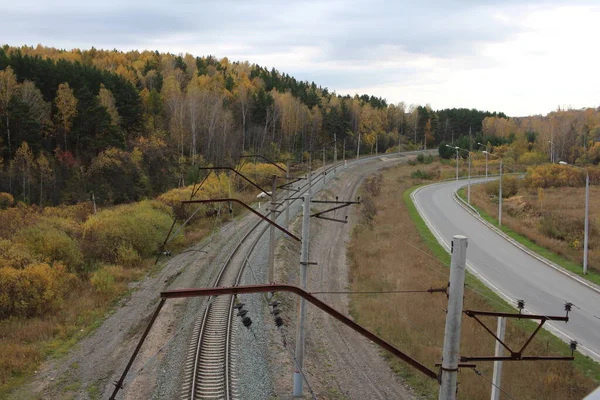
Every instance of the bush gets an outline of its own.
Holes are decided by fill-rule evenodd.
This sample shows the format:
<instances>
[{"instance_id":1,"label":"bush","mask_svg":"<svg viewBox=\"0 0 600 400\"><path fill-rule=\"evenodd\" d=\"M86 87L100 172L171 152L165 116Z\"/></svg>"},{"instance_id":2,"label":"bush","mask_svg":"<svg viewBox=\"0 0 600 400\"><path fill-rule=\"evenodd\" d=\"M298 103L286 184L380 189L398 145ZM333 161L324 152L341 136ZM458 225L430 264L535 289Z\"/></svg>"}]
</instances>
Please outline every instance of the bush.
<instances>
[{"instance_id":1,"label":"bush","mask_svg":"<svg viewBox=\"0 0 600 400\"><path fill-rule=\"evenodd\" d=\"M529 168L525 180L525 185L534 188L562 187L566 186L573 187L580 187L585 186L585 173L579 169L569 166L565 166L558 164L547 164ZM600 183L600 169L596 168L588 168L591 184L596 184Z\"/></svg>"},{"instance_id":2,"label":"bush","mask_svg":"<svg viewBox=\"0 0 600 400\"><path fill-rule=\"evenodd\" d=\"M41 262L61 262L67 266L70 271L79 271L83 263L83 255L76 240L66 232L58 227L57 220L54 224L46 220L21 230L15 235L14 242L23 244L30 254L37 258ZM63 221L66 225L69 221Z\"/></svg>"},{"instance_id":3,"label":"bush","mask_svg":"<svg viewBox=\"0 0 600 400\"><path fill-rule=\"evenodd\" d=\"M9 267L21 269L28 265L36 262L36 258L29 251L23 243L16 243L7 239L0 239L0 267Z\"/></svg>"},{"instance_id":4,"label":"bush","mask_svg":"<svg viewBox=\"0 0 600 400\"><path fill-rule=\"evenodd\" d=\"M421 153L417 155L416 159L418 163L423 163L425 162L425 158L424 154Z\"/></svg>"},{"instance_id":5,"label":"bush","mask_svg":"<svg viewBox=\"0 0 600 400\"><path fill-rule=\"evenodd\" d=\"M518 193L520 181L516 177L512 176L503 176L502 181L502 198L508 198L514 196ZM485 189L486 193L490 196L497 196L499 192L499 180L495 180L490 182L485 183Z\"/></svg>"},{"instance_id":6,"label":"bush","mask_svg":"<svg viewBox=\"0 0 600 400\"><path fill-rule=\"evenodd\" d=\"M522 154L519 158L519 163L522 164L530 165L537 164L541 164L547 161L547 156L544 154L536 152L527 152Z\"/></svg>"},{"instance_id":7,"label":"bush","mask_svg":"<svg viewBox=\"0 0 600 400\"><path fill-rule=\"evenodd\" d=\"M0 192L0 209L5 209L13 205L14 203L14 197L9 193L4 192Z\"/></svg>"},{"instance_id":8,"label":"bush","mask_svg":"<svg viewBox=\"0 0 600 400\"><path fill-rule=\"evenodd\" d=\"M143 201L135 204L119 206L111 209L102 211L88 219L84 224L83 228L84 244L92 258L115 263L120 257L132 257L133 249L140 257L147 257L157 252L172 224L172 220L169 207L156 201Z\"/></svg>"},{"instance_id":9,"label":"bush","mask_svg":"<svg viewBox=\"0 0 600 400\"><path fill-rule=\"evenodd\" d=\"M447 160L452 158L455 157L456 151L455 149L451 147L447 147L448 143L444 142L441 142L438 149L440 158L442 159L446 159Z\"/></svg>"},{"instance_id":10,"label":"bush","mask_svg":"<svg viewBox=\"0 0 600 400\"><path fill-rule=\"evenodd\" d=\"M75 279L74 275L68 273L63 265L59 264L53 266L43 263L30 265L23 269L6 268L0 268L0 318L14 317L31 317L52 314L58 310L62 303L64 296L69 290Z\"/></svg>"},{"instance_id":11,"label":"bush","mask_svg":"<svg viewBox=\"0 0 600 400\"><path fill-rule=\"evenodd\" d=\"M427 171L423 171L419 169L418 170L413 172L410 176L414 179L419 179L430 180L434 178L432 173L431 175L431 173Z\"/></svg>"}]
</instances>

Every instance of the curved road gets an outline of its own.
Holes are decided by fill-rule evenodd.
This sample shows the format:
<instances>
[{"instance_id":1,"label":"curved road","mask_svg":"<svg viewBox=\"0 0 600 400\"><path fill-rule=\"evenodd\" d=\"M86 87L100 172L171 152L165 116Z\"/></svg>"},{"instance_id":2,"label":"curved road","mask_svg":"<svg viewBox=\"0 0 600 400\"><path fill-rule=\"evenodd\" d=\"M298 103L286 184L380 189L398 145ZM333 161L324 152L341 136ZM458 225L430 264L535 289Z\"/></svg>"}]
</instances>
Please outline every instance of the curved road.
<instances>
[{"instance_id":1,"label":"curved road","mask_svg":"<svg viewBox=\"0 0 600 400\"><path fill-rule=\"evenodd\" d=\"M564 340L574 339L579 342L578 350L600 362L600 293L578 282L527 254L490 229L456 203L452 195L456 188L456 181L424 186L413 193L413 200L419 212L440 243L449 250L452 237L458 233L468 237L467 268L494 291L513 304L519 299L525 299L527 312L546 315L564 315L564 304L567 300L574 304L568 323L546 323L545 327ZM466 182L461 180L460 185L465 186Z\"/></svg>"}]
</instances>

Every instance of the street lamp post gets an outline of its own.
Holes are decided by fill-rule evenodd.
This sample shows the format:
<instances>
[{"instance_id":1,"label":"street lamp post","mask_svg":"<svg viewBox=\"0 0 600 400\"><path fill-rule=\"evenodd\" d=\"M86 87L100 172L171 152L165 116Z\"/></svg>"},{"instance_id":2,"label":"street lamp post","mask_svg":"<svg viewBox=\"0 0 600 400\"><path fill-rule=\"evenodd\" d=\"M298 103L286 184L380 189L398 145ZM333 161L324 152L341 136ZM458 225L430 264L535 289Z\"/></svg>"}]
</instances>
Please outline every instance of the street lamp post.
<instances>
[{"instance_id":1,"label":"street lamp post","mask_svg":"<svg viewBox=\"0 0 600 400\"><path fill-rule=\"evenodd\" d=\"M458 162L459 164L459 147L449 146L451 145L446 145L446 147L452 148L456 150L456 185L458 185L459 175Z\"/></svg>"},{"instance_id":2,"label":"street lamp post","mask_svg":"<svg viewBox=\"0 0 600 400\"><path fill-rule=\"evenodd\" d=\"M487 144L485 145L481 143L478 142L478 145L481 146L485 146L486 150L486 151L484 152L486 157L485 172L485 176L487 180L488 176L488 149Z\"/></svg>"},{"instance_id":3,"label":"street lamp post","mask_svg":"<svg viewBox=\"0 0 600 400\"><path fill-rule=\"evenodd\" d=\"M585 202L585 210L584 233L584 247L583 270L583 275L587 274L588 260L588 245L589 223L589 173L587 169L573 165L563 161L559 161L559 164L569 166L583 170L586 174L586 179Z\"/></svg>"},{"instance_id":4,"label":"street lamp post","mask_svg":"<svg viewBox=\"0 0 600 400\"><path fill-rule=\"evenodd\" d=\"M498 222L499 226L501 229L502 219L502 178L503 166L503 162L502 158L489 152L487 150L482 152L487 155L486 156L490 155L499 159L500 160L499 173L500 176L499 181L499 201Z\"/></svg>"}]
</instances>

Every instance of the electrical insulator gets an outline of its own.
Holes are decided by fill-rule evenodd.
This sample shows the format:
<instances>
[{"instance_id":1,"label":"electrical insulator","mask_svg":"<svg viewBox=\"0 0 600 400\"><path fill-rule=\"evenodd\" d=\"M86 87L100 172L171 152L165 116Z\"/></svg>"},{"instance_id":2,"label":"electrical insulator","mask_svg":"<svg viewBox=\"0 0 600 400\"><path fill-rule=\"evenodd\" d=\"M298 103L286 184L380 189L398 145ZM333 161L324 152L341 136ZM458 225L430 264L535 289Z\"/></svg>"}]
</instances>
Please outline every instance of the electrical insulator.
<instances>
[{"instance_id":1,"label":"electrical insulator","mask_svg":"<svg viewBox=\"0 0 600 400\"><path fill-rule=\"evenodd\" d=\"M245 305L245 303L239 302L240 303L236 303L233 307L239 310L243 308Z\"/></svg>"},{"instance_id":2,"label":"electrical insulator","mask_svg":"<svg viewBox=\"0 0 600 400\"><path fill-rule=\"evenodd\" d=\"M281 304L280 303L279 301L271 301L273 302L269 302L269 306L274 307L276 307Z\"/></svg>"},{"instance_id":3,"label":"electrical insulator","mask_svg":"<svg viewBox=\"0 0 600 400\"><path fill-rule=\"evenodd\" d=\"M252 322L251 318L246 316L247 317L243 317L242 320L243 325L247 328L251 328L250 327L252 323Z\"/></svg>"},{"instance_id":4,"label":"electrical insulator","mask_svg":"<svg viewBox=\"0 0 600 400\"><path fill-rule=\"evenodd\" d=\"M578 342L574 340L573 339L570 343L570 347L572 355L573 357L574 352L577 348Z\"/></svg>"},{"instance_id":5,"label":"electrical insulator","mask_svg":"<svg viewBox=\"0 0 600 400\"><path fill-rule=\"evenodd\" d=\"M269 313L273 314L272 315L276 316L280 314L281 312L281 310L279 309L275 309Z\"/></svg>"},{"instance_id":6,"label":"electrical insulator","mask_svg":"<svg viewBox=\"0 0 600 400\"><path fill-rule=\"evenodd\" d=\"M239 316L244 317L247 313L248 311L244 309L240 309L238 312L237 316Z\"/></svg>"},{"instance_id":7,"label":"electrical insulator","mask_svg":"<svg viewBox=\"0 0 600 400\"><path fill-rule=\"evenodd\" d=\"M517 301L517 307L519 310L519 314L523 310L525 305L525 301L521 299L520 299L518 300Z\"/></svg>"},{"instance_id":8,"label":"electrical insulator","mask_svg":"<svg viewBox=\"0 0 600 400\"><path fill-rule=\"evenodd\" d=\"M274 319L274 320L276 327L279 328L284 325L282 318L278 316Z\"/></svg>"},{"instance_id":9,"label":"electrical insulator","mask_svg":"<svg viewBox=\"0 0 600 400\"><path fill-rule=\"evenodd\" d=\"M570 302L566 302L564 307L566 312L566 313L567 318L569 313L572 309L572 305L574 305Z\"/></svg>"}]
</instances>

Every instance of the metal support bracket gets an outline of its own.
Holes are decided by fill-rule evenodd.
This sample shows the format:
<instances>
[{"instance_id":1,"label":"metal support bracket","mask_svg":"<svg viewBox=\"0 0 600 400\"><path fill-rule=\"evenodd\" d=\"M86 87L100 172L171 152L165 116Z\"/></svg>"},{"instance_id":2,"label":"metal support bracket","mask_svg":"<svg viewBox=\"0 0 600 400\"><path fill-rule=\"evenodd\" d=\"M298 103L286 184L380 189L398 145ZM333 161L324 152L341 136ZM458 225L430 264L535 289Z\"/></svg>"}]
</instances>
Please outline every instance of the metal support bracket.
<instances>
[{"instance_id":1,"label":"metal support bracket","mask_svg":"<svg viewBox=\"0 0 600 400\"><path fill-rule=\"evenodd\" d=\"M499 343L510 353L510 356L504 356L500 357L492 356L476 356L472 357L468 356L461 356L460 360L465 362L470 361L526 361L549 360L562 360L569 361L575 358L572 356L524 356L523 353L540 330L546 321L561 321L568 322L569 316L548 316L542 315L505 313L469 310L465 310L464 314L473 319L480 325ZM512 349L502 340L482 321L477 316L489 316L522 319L539 320L539 324L519 350L516 351Z\"/></svg>"},{"instance_id":2,"label":"metal support bracket","mask_svg":"<svg viewBox=\"0 0 600 400\"><path fill-rule=\"evenodd\" d=\"M200 204L204 203L227 202L233 202L237 203L241 205L268 223L274 226L278 229L299 242L302 240L296 236L275 222L266 217L262 214L258 212L251 207L245 203L237 199L229 198L225 198L223 199L194 200L184 201L180 202L183 204L200 203Z\"/></svg>"},{"instance_id":3,"label":"metal support bracket","mask_svg":"<svg viewBox=\"0 0 600 400\"><path fill-rule=\"evenodd\" d=\"M336 196L336 201L313 200L312 203L325 204L337 204L337 206L311 215L313 217L327 220L336 222L347 223L347 215L344 220L328 217L322 215L339 209L347 207L354 204L360 204L360 198L356 201L338 201Z\"/></svg>"}]
</instances>

